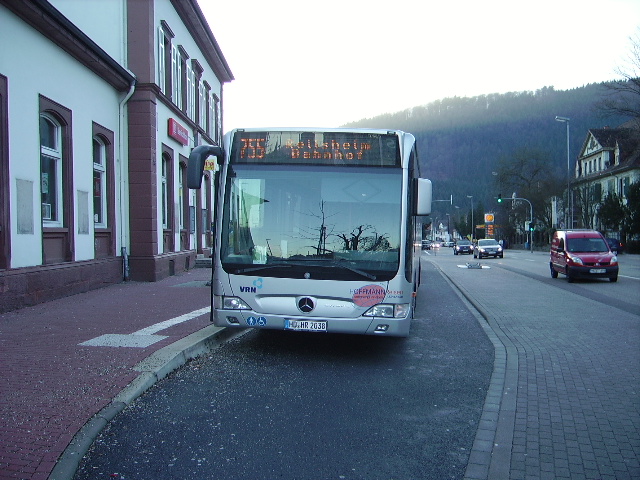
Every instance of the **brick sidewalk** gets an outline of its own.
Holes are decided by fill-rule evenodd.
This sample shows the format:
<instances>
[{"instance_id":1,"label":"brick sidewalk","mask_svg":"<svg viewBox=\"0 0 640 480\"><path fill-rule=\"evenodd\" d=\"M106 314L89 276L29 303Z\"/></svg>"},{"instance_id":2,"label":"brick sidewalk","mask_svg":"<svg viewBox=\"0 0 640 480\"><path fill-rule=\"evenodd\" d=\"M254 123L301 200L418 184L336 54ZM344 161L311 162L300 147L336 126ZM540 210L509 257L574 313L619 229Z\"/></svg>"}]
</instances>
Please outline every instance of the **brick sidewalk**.
<instances>
[{"instance_id":1,"label":"brick sidewalk","mask_svg":"<svg viewBox=\"0 0 640 480\"><path fill-rule=\"evenodd\" d=\"M210 269L193 270L155 283L123 283L0 315L0 479L47 479L60 456L79 429L139 375L134 367L154 352L210 325L208 313L155 332L142 331L140 335L130 335L154 324L209 306L209 288L204 285L210 276ZM145 347L101 346L79 344L109 334L112 339L147 343L159 340Z\"/></svg>"},{"instance_id":2,"label":"brick sidewalk","mask_svg":"<svg viewBox=\"0 0 640 480\"><path fill-rule=\"evenodd\" d=\"M503 379L502 398L496 398L500 413L484 431L480 428L476 441L487 448L472 455L466 479L577 479L640 479L640 315L627 312L498 267L479 270L458 268L457 265L434 262L482 312L492 330L504 346L506 357L500 366Z\"/></svg>"}]
</instances>

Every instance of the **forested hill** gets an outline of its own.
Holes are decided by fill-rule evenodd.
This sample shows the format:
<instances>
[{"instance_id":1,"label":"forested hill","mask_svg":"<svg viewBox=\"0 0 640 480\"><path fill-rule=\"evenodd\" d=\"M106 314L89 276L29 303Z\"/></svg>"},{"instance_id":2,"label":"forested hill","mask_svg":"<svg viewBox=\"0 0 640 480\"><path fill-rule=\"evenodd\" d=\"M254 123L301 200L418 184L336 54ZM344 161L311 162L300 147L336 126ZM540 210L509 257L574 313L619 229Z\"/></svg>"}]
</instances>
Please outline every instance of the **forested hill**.
<instances>
[{"instance_id":1,"label":"forested hill","mask_svg":"<svg viewBox=\"0 0 640 480\"><path fill-rule=\"evenodd\" d=\"M406 110L349 123L346 127L367 127L405 130L416 136L422 176L433 180L434 199L448 199L452 194L454 205L469 209L467 195L473 195L476 202L483 202L487 208L497 193L509 194L512 192L494 192L493 172L499 160L506 160L517 151L525 149L538 152L548 157L560 176L567 177L566 124L555 120L556 115L570 118L570 156L572 167L590 128L616 127L626 121L624 117L607 117L595 107L610 92L601 84L593 84L561 92L547 86L535 92L517 92L483 95L470 98L447 98Z\"/></svg>"}]
</instances>

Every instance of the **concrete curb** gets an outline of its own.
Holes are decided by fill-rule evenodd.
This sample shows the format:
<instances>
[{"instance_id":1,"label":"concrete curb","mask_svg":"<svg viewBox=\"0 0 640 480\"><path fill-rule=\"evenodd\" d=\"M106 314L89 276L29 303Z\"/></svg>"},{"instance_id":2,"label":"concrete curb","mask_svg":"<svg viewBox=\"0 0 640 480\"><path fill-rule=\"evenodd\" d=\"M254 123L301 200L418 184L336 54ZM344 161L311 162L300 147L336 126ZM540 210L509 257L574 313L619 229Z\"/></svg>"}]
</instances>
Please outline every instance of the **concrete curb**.
<instances>
[{"instance_id":1,"label":"concrete curb","mask_svg":"<svg viewBox=\"0 0 640 480\"><path fill-rule=\"evenodd\" d=\"M83 457L101 432L114 417L157 382L192 359L212 351L222 344L247 332L247 329L233 329L218 327L210 325L155 352L133 368L141 373L115 397L109 405L105 407L92 418L79 430L58 460L50 475L48 480L72 480Z\"/></svg>"}]
</instances>

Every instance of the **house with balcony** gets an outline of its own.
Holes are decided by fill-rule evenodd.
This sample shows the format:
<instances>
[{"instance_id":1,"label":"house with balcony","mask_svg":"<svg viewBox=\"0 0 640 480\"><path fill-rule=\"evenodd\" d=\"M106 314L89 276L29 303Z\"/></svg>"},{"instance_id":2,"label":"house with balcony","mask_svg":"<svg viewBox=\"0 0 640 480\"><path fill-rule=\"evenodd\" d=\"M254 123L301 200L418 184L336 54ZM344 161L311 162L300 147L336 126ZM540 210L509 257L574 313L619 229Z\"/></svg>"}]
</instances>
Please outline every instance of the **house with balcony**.
<instances>
[{"instance_id":1,"label":"house with balcony","mask_svg":"<svg viewBox=\"0 0 640 480\"><path fill-rule=\"evenodd\" d=\"M610 194L615 194L621 201L624 206L627 202L627 198L629 186L636 182L640 182L640 127L636 121L632 121L615 128L602 128L589 130L578 155L575 167L575 177L571 183L571 187L574 200L575 216L578 228L593 228L603 231L603 227L598 220L598 209L604 199ZM620 232L611 232L612 236L617 236Z\"/></svg>"}]
</instances>

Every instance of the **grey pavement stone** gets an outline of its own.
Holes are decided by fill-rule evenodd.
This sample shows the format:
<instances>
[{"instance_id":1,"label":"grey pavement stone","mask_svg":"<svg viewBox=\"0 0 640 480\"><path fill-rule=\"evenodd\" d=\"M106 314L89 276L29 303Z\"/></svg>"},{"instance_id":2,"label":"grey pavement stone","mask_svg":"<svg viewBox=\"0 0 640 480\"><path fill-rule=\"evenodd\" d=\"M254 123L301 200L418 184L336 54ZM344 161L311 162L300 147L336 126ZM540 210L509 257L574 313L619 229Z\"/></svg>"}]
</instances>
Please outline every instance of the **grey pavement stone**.
<instances>
[{"instance_id":1,"label":"grey pavement stone","mask_svg":"<svg viewBox=\"0 0 640 480\"><path fill-rule=\"evenodd\" d=\"M486 459L487 440L492 433L481 428L478 432L478 451L472 451L466 478L510 478L640 478L638 433L640 429L640 316L625 309L617 309L525 277L515 272L496 268L476 270L459 268L442 262L433 262L482 314L481 322L487 324L503 347L505 358L497 354L492 385L503 389L497 397L493 391L487 396L486 409L499 411L495 438L506 438L509 452L502 451L500 442L495 440L491 450L489 470L479 468ZM564 315L565 308L572 310L571 320ZM564 309L547 306L563 305Z\"/></svg>"}]
</instances>

